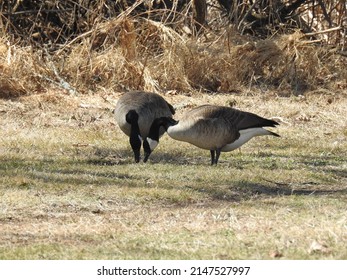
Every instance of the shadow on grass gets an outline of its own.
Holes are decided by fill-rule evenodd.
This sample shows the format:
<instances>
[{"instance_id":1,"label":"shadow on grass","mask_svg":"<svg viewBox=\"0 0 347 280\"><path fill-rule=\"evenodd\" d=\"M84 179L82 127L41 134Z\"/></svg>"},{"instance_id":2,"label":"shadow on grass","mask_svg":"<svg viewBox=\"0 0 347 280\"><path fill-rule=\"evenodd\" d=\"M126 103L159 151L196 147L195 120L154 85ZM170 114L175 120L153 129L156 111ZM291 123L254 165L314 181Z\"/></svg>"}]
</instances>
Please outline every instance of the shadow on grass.
<instances>
[{"instance_id":1,"label":"shadow on grass","mask_svg":"<svg viewBox=\"0 0 347 280\"><path fill-rule=\"evenodd\" d=\"M297 184L294 186L282 184L283 185L276 185L256 183L248 181L237 181L231 185L215 186L211 186L207 188L203 188L195 189L195 191L207 194L214 200L234 202L237 202L249 200L260 200L266 198L286 196L328 196L330 195L342 197L347 195L347 188L343 187L331 189L329 186L306 185L300 186Z\"/></svg>"},{"instance_id":2,"label":"shadow on grass","mask_svg":"<svg viewBox=\"0 0 347 280\"><path fill-rule=\"evenodd\" d=\"M126 165L135 163L134 154L129 146L129 149L117 149L117 150L105 148L95 148L93 152L91 158L84 161L88 164L100 166L109 166ZM179 152L171 153L167 153L158 151L154 151L150 156L147 164L160 163L169 163L179 165L184 165L191 163ZM143 149L141 149L140 160L139 164L143 163L144 154Z\"/></svg>"},{"instance_id":3,"label":"shadow on grass","mask_svg":"<svg viewBox=\"0 0 347 280\"><path fill-rule=\"evenodd\" d=\"M329 189L325 186L319 186L315 183L311 182L307 183L286 184L282 183L277 183L273 182L274 186L254 183L240 181L242 182L236 182L235 187L239 189L246 189L246 191L250 192L254 195L280 196L297 195L311 195L313 196L318 195L341 194L347 194L347 188L342 187L338 189Z\"/></svg>"},{"instance_id":4,"label":"shadow on grass","mask_svg":"<svg viewBox=\"0 0 347 280\"><path fill-rule=\"evenodd\" d=\"M311 156L313 155L285 155L272 152L254 152L250 153L246 152L234 151L229 153L224 153L223 152L218 165L224 165L242 170L252 165L261 165L262 168L272 170L280 169L291 170L298 168L298 165L306 167L311 170L317 168L331 167L335 165L341 164L345 161L345 157L339 154L323 155ZM191 149L174 150L166 151L165 148L154 151L149 158L148 163L157 164L190 165L201 165L210 166L210 155L209 151L199 149L192 146ZM116 149L95 147L90 153L90 159L86 160L88 164L104 166L123 165L134 163L134 158L133 153L130 147L125 149ZM141 162L143 158L143 151L141 148ZM347 177L347 169L345 173L340 175ZM341 173L337 170L339 174Z\"/></svg>"},{"instance_id":5,"label":"shadow on grass","mask_svg":"<svg viewBox=\"0 0 347 280\"><path fill-rule=\"evenodd\" d=\"M19 185L23 182L14 178L17 176L33 180L32 184L25 184L35 187L35 181L46 183L70 186L94 185L107 187L120 185L128 187L145 188L151 188L151 185L146 184L146 180L151 179L146 174L145 170L150 169L153 164L165 163L173 165L193 165L206 166L206 172L213 172L213 168L210 167L208 155L204 157L199 155L189 159L183 152L168 153L159 151L153 154L149 163L145 164L140 163L141 167L136 174L132 174L125 169L120 173L116 165L129 165L134 164L131 151L125 150L118 150L115 154L113 150L101 151L104 157L99 158L93 153L91 159L83 155L75 160L38 160L8 159L0 158L0 175L12 176ZM203 194L213 200L228 201L236 201L260 199L267 197L299 195L303 196L334 195L338 196L347 195L346 185L321 184L316 182L302 182L290 183L274 182L264 179L259 182L244 180L240 181L234 180L228 185L217 182L194 182L191 187L182 185L172 177L171 181L158 187L164 189L179 189L184 193L194 192ZM339 166L333 167L333 163L340 163L340 159L332 158L319 158L297 157L293 162L299 162L302 169L302 160L306 164L304 168L310 169L314 166L323 172L332 173L340 179L347 178L346 173ZM237 157L235 161L221 162L217 168L224 165L226 169L231 168L239 168L240 163L247 165L259 164L262 160L253 156ZM317 161L322 162L317 166L312 164ZM113 168L102 168L102 166L116 166ZM155 188L159 186L154 184Z\"/></svg>"},{"instance_id":6,"label":"shadow on grass","mask_svg":"<svg viewBox=\"0 0 347 280\"><path fill-rule=\"evenodd\" d=\"M28 187L31 185L35 188L35 181L46 183L62 185L77 185L77 186L94 184L100 186L109 186L121 181L126 180L130 181L135 180L146 180L142 176L129 174L125 172L118 172L115 170L91 169L82 161L64 161L61 168L54 160L33 160L27 161L20 159L10 159L8 160L0 159L0 176L6 176L10 178L8 181L12 185L14 181L18 183L17 185L22 188L24 186ZM33 180L33 182L26 182L28 180ZM21 178L19 180L15 178Z\"/></svg>"},{"instance_id":7,"label":"shadow on grass","mask_svg":"<svg viewBox=\"0 0 347 280\"><path fill-rule=\"evenodd\" d=\"M130 164L134 162L134 157L131 148L127 149L116 149L118 150L107 148L101 148L97 147L96 149L95 147L91 153L91 156L84 160L87 164L99 166L110 166L125 165Z\"/></svg>"},{"instance_id":8,"label":"shadow on grass","mask_svg":"<svg viewBox=\"0 0 347 280\"><path fill-rule=\"evenodd\" d=\"M92 165L106 166L121 165L126 165L130 164L135 163L133 153L130 147L127 149L119 149L115 150L106 148L96 148L92 153L92 157L85 162ZM201 165L205 164L208 165L209 161L209 157L198 156L195 158L191 157L187 157L187 155L179 151L172 152L168 152L155 150L150 156L148 160L147 164L162 164L185 165ZM141 154L140 165L143 161L144 154L143 149L141 149ZM205 155L209 156L209 153Z\"/></svg>"}]
</instances>

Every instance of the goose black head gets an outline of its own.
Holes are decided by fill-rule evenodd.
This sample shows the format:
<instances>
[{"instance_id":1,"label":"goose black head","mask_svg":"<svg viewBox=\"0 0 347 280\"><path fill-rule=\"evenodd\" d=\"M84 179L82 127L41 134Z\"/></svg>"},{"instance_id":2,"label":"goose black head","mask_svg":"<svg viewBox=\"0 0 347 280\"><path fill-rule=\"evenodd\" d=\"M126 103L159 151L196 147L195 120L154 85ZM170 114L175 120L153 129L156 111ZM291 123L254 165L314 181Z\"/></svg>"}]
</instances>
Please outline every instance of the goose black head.
<instances>
[{"instance_id":1,"label":"goose black head","mask_svg":"<svg viewBox=\"0 0 347 280\"><path fill-rule=\"evenodd\" d=\"M144 142L144 146L146 142L147 150L151 152L158 146L160 135L160 129L163 125L166 131L171 126L175 125L179 122L170 117L161 117L156 119L155 119L152 124L147 137L145 141Z\"/></svg>"},{"instance_id":2,"label":"goose black head","mask_svg":"<svg viewBox=\"0 0 347 280\"><path fill-rule=\"evenodd\" d=\"M145 152L144 162L146 162L152 152L157 146L159 142L160 134L160 127L162 126L167 130L169 126L171 126L177 124L178 122L170 117L161 117L154 120L151 126L148 136L143 142L144 154Z\"/></svg>"}]
</instances>

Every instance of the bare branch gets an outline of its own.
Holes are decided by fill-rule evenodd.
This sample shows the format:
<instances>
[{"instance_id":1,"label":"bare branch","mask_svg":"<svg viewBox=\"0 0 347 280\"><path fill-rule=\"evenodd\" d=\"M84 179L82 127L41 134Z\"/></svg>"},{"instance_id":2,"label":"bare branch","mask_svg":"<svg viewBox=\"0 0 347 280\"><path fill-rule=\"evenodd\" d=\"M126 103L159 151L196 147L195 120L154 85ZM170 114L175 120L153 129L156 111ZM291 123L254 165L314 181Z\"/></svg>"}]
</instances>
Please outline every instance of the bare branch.
<instances>
[{"instance_id":1,"label":"bare branch","mask_svg":"<svg viewBox=\"0 0 347 280\"><path fill-rule=\"evenodd\" d=\"M328 29L315 32L307 33L303 35L305 36L314 36L319 34L323 34L332 32L339 31L344 29L343 27L339 26L340 27L336 27Z\"/></svg>"}]
</instances>

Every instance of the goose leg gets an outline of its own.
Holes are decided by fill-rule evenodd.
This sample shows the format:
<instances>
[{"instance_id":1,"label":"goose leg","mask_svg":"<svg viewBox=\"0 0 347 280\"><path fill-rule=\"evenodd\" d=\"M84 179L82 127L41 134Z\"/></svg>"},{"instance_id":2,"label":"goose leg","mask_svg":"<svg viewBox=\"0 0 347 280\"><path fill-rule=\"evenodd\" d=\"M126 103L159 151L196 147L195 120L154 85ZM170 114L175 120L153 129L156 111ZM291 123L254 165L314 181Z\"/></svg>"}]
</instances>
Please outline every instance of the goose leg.
<instances>
[{"instance_id":1,"label":"goose leg","mask_svg":"<svg viewBox=\"0 0 347 280\"><path fill-rule=\"evenodd\" d=\"M210 150L211 158L211 165L213 165L215 160L215 150Z\"/></svg>"},{"instance_id":2,"label":"goose leg","mask_svg":"<svg viewBox=\"0 0 347 280\"><path fill-rule=\"evenodd\" d=\"M135 161L137 164L140 160L140 150L133 150Z\"/></svg>"},{"instance_id":3,"label":"goose leg","mask_svg":"<svg viewBox=\"0 0 347 280\"><path fill-rule=\"evenodd\" d=\"M140 161L140 156L141 142L141 137L138 135L134 135L133 133L130 137L130 144L132 148L134 155L136 164L137 163Z\"/></svg>"},{"instance_id":4,"label":"goose leg","mask_svg":"<svg viewBox=\"0 0 347 280\"><path fill-rule=\"evenodd\" d=\"M216 152L216 156L214 164L215 163L216 166L217 164L221 153L221 149L217 149Z\"/></svg>"}]
</instances>

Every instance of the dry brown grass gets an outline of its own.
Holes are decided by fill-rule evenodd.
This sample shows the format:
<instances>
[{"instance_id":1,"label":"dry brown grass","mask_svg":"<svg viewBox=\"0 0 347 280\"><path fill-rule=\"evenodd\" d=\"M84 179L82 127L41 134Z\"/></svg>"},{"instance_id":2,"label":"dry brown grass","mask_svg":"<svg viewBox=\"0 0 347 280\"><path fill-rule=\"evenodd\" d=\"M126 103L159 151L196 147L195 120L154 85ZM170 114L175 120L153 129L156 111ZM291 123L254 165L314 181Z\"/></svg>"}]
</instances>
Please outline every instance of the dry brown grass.
<instances>
[{"instance_id":1,"label":"dry brown grass","mask_svg":"<svg viewBox=\"0 0 347 280\"><path fill-rule=\"evenodd\" d=\"M283 95L300 94L321 88L338 93L345 91L347 86L346 57L336 52L336 49L313 43L304 36L299 31L290 35L282 35L264 40L239 35L230 30L221 34L212 31L206 32L204 37L192 37L184 33L180 34L162 23L146 19L123 15L107 21L95 22L93 29L82 34L54 51L44 48L21 47L4 36L0 43L0 68L3 73L0 84L2 97L8 98L28 94L44 92L50 87L63 89L70 93L108 92L131 89L141 89L159 92L174 90L181 92L196 90L212 92L233 93L248 89L281 90Z\"/></svg>"},{"instance_id":2,"label":"dry brown grass","mask_svg":"<svg viewBox=\"0 0 347 280\"><path fill-rule=\"evenodd\" d=\"M2 37L0 40L0 69L1 73L0 78L0 98L9 98L21 96L21 95L41 91L42 89L39 85L38 80L40 80L38 76L42 69L40 69L42 65L37 54L34 53L31 47L20 47L10 42L10 40L6 37Z\"/></svg>"},{"instance_id":3,"label":"dry brown grass","mask_svg":"<svg viewBox=\"0 0 347 280\"><path fill-rule=\"evenodd\" d=\"M308 41L298 32L291 35L284 35L274 39L263 40L255 42L247 41L247 37L235 44L232 37L226 34L216 37L213 33L208 34L207 38L198 40L182 35L160 23L149 20L136 20L126 18L119 26L126 24L131 29L126 36L120 31L115 39L109 42L119 41L119 44L106 45L100 50L91 51L88 47L92 44L87 42L76 46L69 56L65 68L67 73L76 73L73 77L76 87L82 89L94 85L98 88L106 91L132 88L154 91L176 90L185 92L197 89L214 92L238 92L246 87L261 86L271 89L279 89L284 91L285 95L296 94L301 94L307 91L323 87L335 91L345 90L346 84L346 70L342 66L347 60L343 57L326 48L315 46Z\"/></svg>"}]
</instances>

